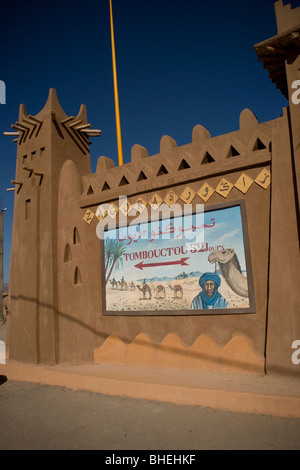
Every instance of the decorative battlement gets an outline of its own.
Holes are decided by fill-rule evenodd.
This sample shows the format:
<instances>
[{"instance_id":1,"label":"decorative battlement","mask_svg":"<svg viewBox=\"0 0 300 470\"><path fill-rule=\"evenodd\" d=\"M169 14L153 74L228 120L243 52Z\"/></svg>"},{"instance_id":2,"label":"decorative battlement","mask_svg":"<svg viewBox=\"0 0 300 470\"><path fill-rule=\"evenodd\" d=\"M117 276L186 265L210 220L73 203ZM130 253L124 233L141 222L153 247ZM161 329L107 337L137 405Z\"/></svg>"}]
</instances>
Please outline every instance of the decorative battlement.
<instances>
[{"instance_id":1,"label":"decorative battlement","mask_svg":"<svg viewBox=\"0 0 300 470\"><path fill-rule=\"evenodd\" d=\"M132 147L130 163L115 167L113 160L102 155L98 160L96 172L92 174L88 170L90 165L80 169L83 186L80 205L83 209L103 202L116 200L121 195L133 195L177 185L182 182L190 182L203 179L212 174L219 175L259 165L264 165L270 163L271 139L271 123L259 124L257 119L249 109L244 109L240 115L240 129L222 136L211 137L209 131L199 124L193 128L191 143L178 147L174 139L166 135L161 138L160 153L150 157L146 148L137 144ZM18 162L16 176L12 182L18 195L32 176L37 176L36 183L40 185L49 170L40 155L53 155L49 146L54 146L64 152L63 160L67 159L71 150L73 161L76 154L81 163L81 156L89 156L90 137L101 136L100 129L92 129L87 120L86 107L82 104L77 116L67 116L60 105L55 89L50 89L48 99L44 107L36 116L28 115L24 105L20 105L19 120L11 126L15 132L5 132L4 135L15 136L18 144ZM48 152L45 152L46 142Z\"/></svg>"},{"instance_id":2,"label":"decorative battlement","mask_svg":"<svg viewBox=\"0 0 300 470\"><path fill-rule=\"evenodd\" d=\"M113 160L103 156L98 159L97 168L94 174L83 176L83 191L80 204L82 208L117 199L121 195L135 195L180 184L204 179L211 175L218 176L229 172L261 165L267 165L271 159L271 127L270 123L259 124L257 119L250 110L244 109L240 115L240 130L220 136L211 137L207 129L200 125L194 127L192 135L192 143L178 147L176 141L168 136L163 136L160 143L160 153L150 157L146 148L139 145L133 145L131 155L131 162L115 168Z\"/></svg>"},{"instance_id":3,"label":"decorative battlement","mask_svg":"<svg viewBox=\"0 0 300 470\"><path fill-rule=\"evenodd\" d=\"M259 59L263 64L264 68L268 70L270 79L287 99L289 99L289 92L288 81L286 71L286 63L292 64L299 54L300 38L300 7L291 10L291 4L283 5L282 0L275 3L275 9L277 22L278 34L275 36L259 43L254 46Z\"/></svg>"},{"instance_id":4,"label":"decorative battlement","mask_svg":"<svg viewBox=\"0 0 300 470\"><path fill-rule=\"evenodd\" d=\"M278 0L274 5L275 6L275 10L277 26L278 32L279 34L292 28L296 26L300 27L299 26L300 22L300 7L292 8L290 4L283 5L282 0ZM294 38L295 39L300 37L297 34Z\"/></svg>"}]
</instances>

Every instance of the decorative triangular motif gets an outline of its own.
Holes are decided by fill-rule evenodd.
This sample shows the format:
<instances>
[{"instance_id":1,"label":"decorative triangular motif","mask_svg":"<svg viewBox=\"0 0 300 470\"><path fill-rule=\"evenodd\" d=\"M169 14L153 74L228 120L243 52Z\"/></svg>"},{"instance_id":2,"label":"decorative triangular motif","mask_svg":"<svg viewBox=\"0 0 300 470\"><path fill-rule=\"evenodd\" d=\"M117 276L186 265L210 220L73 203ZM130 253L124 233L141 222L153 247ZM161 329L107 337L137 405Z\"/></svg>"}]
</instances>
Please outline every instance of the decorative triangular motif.
<instances>
[{"instance_id":1,"label":"decorative triangular motif","mask_svg":"<svg viewBox=\"0 0 300 470\"><path fill-rule=\"evenodd\" d=\"M158 172L157 171L157 176L161 176L162 175L168 174L168 172L164 165L162 164Z\"/></svg>"},{"instance_id":2,"label":"decorative triangular motif","mask_svg":"<svg viewBox=\"0 0 300 470\"><path fill-rule=\"evenodd\" d=\"M92 186L90 185L87 192L87 195L91 195L95 193L94 192Z\"/></svg>"},{"instance_id":3,"label":"decorative triangular motif","mask_svg":"<svg viewBox=\"0 0 300 470\"><path fill-rule=\"evenodd\" d=\"M102 191L109 190L110 188L110 187L106 181L105 181L102 188Z\"/></svg>"},{"instance_id":4,"label":"decorative triangular motif","mask_svg":"<svg viewBox=\"0 0 300 470\"><path fill-rule=\"evenodd\" d=\"M201 164L206 164L210 163L215 162L214 158L207 152L206 152L202 161Z\"/></svg>"},{"instance_id":5,"label":"decorative triangular motif","mask_svg":"<svg viewBox=\"0 0 300 470\"><path fill-rule=\"evenodd\" d=\"M258 138L257 138L253 148L253 151L262 150L267 148L262 141Z\"/></svg>"},{"instance_id":6,"label":"decorative triangular motif","mask_svg":"<svg viewBox=\"0 0 300 470\"><path fill-rule=\"evenodd\" d=\"M137 181L139 181L146 180L147 178L143 171L141 171L137 179Z\"/></svg>"},{"instance_id":7,"label":"decorative triangular motif","mask_svg":"<svg viewBox=\"0 0 300 470\"><path fill-rule=\"evenodd\" d=\"M190 167L190 165L185 161L187 160L183 159L182 160L178 168L178 172L180 170L189 169Z\"/></svg>"},{"instance_id":8,"label":"decorative triangular motif","mask_svg":"<svg viewBox=\"0 0 300 470\"><path fill-rule=\"evenodd\" d=\"M128 185L129 183L126 177L124 176L123 176L119 184L119 186L121 186Z\"/></svg>"},{"instance_id":9,"label":"decorative triangular motif","mask_svg":"<svg viewBox=\"0 0 300 470\"><path fill-rule=\"evenodd\" d=\"M238 156L241 154L235 149L236 148L231 145L228 152L227 157L227 158L231 158L237 156Z\"/></svg>"}]
</instances>

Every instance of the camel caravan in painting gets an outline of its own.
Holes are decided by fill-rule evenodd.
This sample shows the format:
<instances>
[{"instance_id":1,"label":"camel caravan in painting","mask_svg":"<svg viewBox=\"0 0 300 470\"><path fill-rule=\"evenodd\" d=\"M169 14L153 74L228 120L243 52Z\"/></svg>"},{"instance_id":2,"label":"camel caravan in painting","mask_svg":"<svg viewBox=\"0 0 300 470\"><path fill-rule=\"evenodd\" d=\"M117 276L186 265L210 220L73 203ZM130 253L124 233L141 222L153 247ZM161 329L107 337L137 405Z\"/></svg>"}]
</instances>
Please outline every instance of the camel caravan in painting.
<instances>
[{"instance_id":1,"label":"camel caravan in painting","mask_svg":"<svg viewBox=\"0 0 300 470\"><path fill-rule=\"evenodd\" d=\"M211 306L203 307L204 303L199 304L193 303L193 299L199 294L201 284L204 274L199 272L188 273L184 271L172 279L167 276L139 279L127 281L122 277L121 280L117 280L113 277L106 289L106 295L107 309L125 311L138 311L139 309L152 311L176 309L181 310L204 308L212 308ZM214 308L245 308L249 307L249 298L247 277L243 273L237 256L234 250L229 248L222 250L214 250L208 256L209 263L214 264L215 268L211 274L205 273L206 278L214 282L212 295L216 290L225 300L221 306L220 301ZM203 293L206 288L203 286Z\"/></svg>"}]
</instances>

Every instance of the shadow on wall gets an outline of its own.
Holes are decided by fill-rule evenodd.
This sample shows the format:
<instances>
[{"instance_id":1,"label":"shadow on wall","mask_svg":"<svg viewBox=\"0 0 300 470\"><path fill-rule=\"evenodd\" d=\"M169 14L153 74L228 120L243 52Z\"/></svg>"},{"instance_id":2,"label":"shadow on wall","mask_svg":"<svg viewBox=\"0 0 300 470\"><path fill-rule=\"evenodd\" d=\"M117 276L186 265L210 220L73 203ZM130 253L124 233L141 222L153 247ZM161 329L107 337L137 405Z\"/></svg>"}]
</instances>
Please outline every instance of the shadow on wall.
<instances>
[{"instance_id":1,"label":"shadow on wall","mask_svg":"<svg viewBox=\"0 0 300 470\"><path fill-rule=\"evenodd\" d=\"M63 318L91 333L98 338L102 338L103 342L112 334L110 333L104 333L94 328L80 319L75 318L68 314L57 310L53 305L42 302L38 302L35 298L24 296L16 296L12 295L12 300L20 300L31 303L35 306L35 310L37 306L47 309L54 312L56 316L56 322L59 318ZM154 343L147 341L137 337L133 340L121 335L117 332L115 332L123 343L128 344L135 342L135 345L139 344L144 347L144 350L149 350L149 355L153 350ZM212 365L217 364L219 365L220 361L217 357L197 351L188 350L190 357L200 361L203 360ZM159 351L180 356L185 356L184 348L180 347L177 347L173 344L163 344L163 340L159 345ZM234 357L230 358L226 357L226 365L230 367L238 367L247 371L250 365L240 360L236 360ZM39 344L39 336L38 325L37 327L36 336L37 348ZM56 337L57 345L59 345L59 331ZM38 353L37 361L39 364L39 350ZM59 358L59 350L58 352L58 358L57 362L60 363ZM39 324L39 319L37 316L37 325ZM94 350L94 346L91 346Z\"/></svg>"}]
</instances>

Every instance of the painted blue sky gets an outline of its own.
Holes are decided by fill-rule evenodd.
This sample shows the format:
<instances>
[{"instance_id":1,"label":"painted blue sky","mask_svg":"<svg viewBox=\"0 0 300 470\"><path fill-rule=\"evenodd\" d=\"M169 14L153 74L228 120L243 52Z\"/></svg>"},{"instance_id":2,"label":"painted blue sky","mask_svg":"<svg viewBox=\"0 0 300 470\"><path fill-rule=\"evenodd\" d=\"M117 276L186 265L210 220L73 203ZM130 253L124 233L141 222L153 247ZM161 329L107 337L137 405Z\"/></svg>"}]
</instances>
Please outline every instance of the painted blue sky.
<instances>
[{"instance_id":1,"label":"painted blue sky","mask_svg":"<svg viewBox=\"0 0 300 470\"><path fill-rule=\"evenodd\" d=\"M239 206L197 213L190 215L180 214L175 217L170 214L165 219L135 224L135 220L128 227L115 228L115 223L110 218L111 228L105 233L108 238L118 238L127 251L118 269L113 270L112 275L119 281L122 275L129 281L142 278L163 277L163 276L174 277L183 272L189 273L194 271L207 272L214 272L215 266L208 261L208 256L213 250L230 248L235 250L242 270L246 269L241 213ZM184 265L143 266L142 270L135 266L141 263L146 264L172 262L187 258Z\"/></svg>"},{"instance_id":2,"label":"painted blue sky","mask_svg":"<svg viewBox=\"0 0 300 470\"><path fill-rule=\"evenodd\" d=\"M266 72L258 61L253 45L277 34L273 0L228 1L176 0L113 0L114 22L124 163L130 161L131 148L135 143L146 147L149 155L158 154L161 136L170 134L180 146L191 142L193 126L200 124L207 128L212 136L223 134L238 129L240 112L245 108L251 109L261 123L276 118L288 104L286 100L270 81ZM50 87L56 88L61 105L67 114L76 115L82 102L87 106L88 118L94 128L102 129L102 137L93 139L91 150L92 170L95 171L98 156L105 155L117 162L117 152L108 0L44 0L15 1L1 3L0 58L0 79L6 83L6 104L0 104L0 145L1 153L0 196L2 207L9 208L5 215L4 250L5 283L8 279L13 212L13 193L6 191L15 175L16 147L11 138L2 136L18 118L19 103L25 104L29 114L35 115L44 107ZM293 7L300 5L298 0L290 0Z\"/></svg>"}]
</instances>

